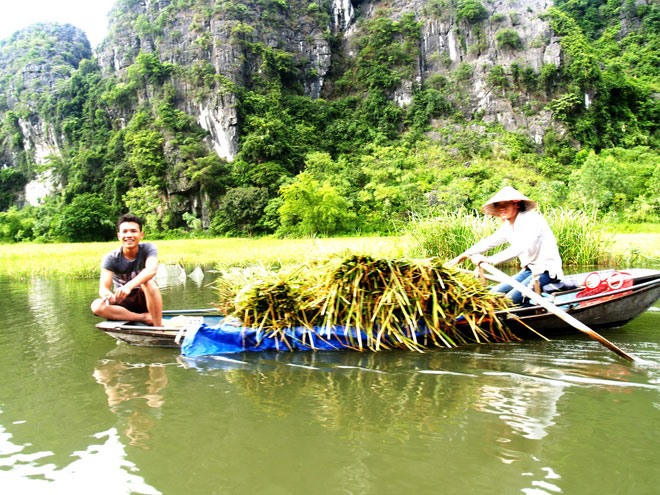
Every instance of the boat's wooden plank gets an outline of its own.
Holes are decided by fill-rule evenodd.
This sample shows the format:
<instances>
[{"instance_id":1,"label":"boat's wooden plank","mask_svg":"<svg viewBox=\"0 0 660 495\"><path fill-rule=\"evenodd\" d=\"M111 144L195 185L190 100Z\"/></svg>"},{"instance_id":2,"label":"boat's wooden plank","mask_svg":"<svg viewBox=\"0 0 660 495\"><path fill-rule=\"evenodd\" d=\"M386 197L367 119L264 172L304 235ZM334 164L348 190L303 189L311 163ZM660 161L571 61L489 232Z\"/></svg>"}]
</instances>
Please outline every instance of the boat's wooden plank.
<instances>
[{"instance_id":1,"label":"boat's wooden plank","mask_svg":"<svg viewBox=\"0 0 660 495\"><path fill-rule=\"evenodd\" d=\"M125 325L129 324L129 321L117 321L105 320L96 324L96 327L103 330L109 330L119 328Z\"/></svg>"}]
</instances>

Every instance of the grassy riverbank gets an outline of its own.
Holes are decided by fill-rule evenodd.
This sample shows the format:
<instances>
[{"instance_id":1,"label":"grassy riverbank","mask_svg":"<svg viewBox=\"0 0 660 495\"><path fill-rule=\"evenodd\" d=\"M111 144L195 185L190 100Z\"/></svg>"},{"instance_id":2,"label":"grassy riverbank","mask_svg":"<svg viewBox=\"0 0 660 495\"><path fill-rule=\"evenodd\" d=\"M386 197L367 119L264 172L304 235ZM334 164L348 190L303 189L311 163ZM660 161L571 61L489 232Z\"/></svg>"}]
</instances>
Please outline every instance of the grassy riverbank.
<instances>
[{"instance_id":1,"label":"grassy riverbank","mask_svg":"<svg viewBox=\"0 0 660 495\"><path fill-rule=\"evenodd\" d=\"M637 265L639 264L656 268L660 268L660 232L655 233L626 233L612 234L612 251L619 260L619 264L630 265Z\"/></svg>"},{"instance_id":2,"label":"grassy riverbank","mask_svg":"<svg viewBox=\"0 0 660 495\"><path fill-rule=\"evenodd\" d=\"M351 252L386 257L403 257L410 251L410 241L400 237L344 237L324 239L275 239L271 238L251 239L221 238L216 239L164 240L155 241L158 247L161 262L168 264L181 264L189 271L199 265L219 268L255 264L274 266L325 257L332 254L344 254ZM98 277L100 259L107 252L119 246L115 241L106 243L51 244L4 244L0 250L0 275L17 279L36 277L81 278L94 278ZM642 233L636 232L611 234L611 250L618 266L648 266L660 268L660 232Z\"/></svg>"},{"instance_id":3,"label":"grassy riverbank","mask_svg":"<svg viewBox=\"0 0 660 495\"><path fill-rule=\"evenodd\" d=\"M406 249L405 242L395 237L347 237L323 239L275 239L271 238L249 239L226 238L181 240L162 240L154 241L158 248L160 262L167 264L180 264L190 271L199 265L220 268L234 266L243 266L260 263L269 266L292 263L350 251L381 256L395 257L405 255ZM0 276L23 279L33 277L88 278L98 277L100 261L103 255L119 246L118 241L103 243L49 244L4 244L0 250Z\"/></svg>"}]
</instances>

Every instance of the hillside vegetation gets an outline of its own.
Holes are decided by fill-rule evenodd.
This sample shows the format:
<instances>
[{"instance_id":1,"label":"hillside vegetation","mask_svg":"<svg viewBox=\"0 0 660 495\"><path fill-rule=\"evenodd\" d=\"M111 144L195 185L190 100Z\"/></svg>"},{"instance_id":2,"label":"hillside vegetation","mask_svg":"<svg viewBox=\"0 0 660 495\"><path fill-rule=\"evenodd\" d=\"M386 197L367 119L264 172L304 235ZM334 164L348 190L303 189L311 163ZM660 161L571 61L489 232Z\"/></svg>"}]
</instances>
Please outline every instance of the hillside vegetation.
<instances>
[{"instance_id":1,"label":"hillside vegetation","mask_svg":"<svg viewBox=\"0 0 660 495\"><path fill-rule=\"evenodd\" d=\"M660 223L660 6L653 0L556 0L548 10L535 1L448 0L379 2L276 0L245 1L177 0L144 3L133 0L118 0L112 14L110 34L94 54L82 32L69 25L39 24L0 42L0 241L103 241L113 237L115 216L130 209L145 218L150 237L203 236L315 236L394 232L413 218L478 207L503 185L511 184L538 200L543 208L575 209L603 222Z\"/></svg>"}]
</instances>

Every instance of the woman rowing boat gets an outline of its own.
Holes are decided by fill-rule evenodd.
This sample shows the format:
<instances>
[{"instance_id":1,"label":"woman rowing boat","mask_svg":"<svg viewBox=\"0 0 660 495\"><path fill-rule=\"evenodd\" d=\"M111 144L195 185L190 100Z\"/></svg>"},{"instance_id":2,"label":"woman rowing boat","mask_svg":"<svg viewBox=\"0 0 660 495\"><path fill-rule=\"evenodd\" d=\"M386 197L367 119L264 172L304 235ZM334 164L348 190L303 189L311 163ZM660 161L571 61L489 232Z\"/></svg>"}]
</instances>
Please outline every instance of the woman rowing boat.
<instances>
[{"instance_id":1,"label":"woman rowing boat","mask_svg":"<svg viewBox=\"0 0 660 495\"><path fill-rule=\"evenodd\" d=\"M518 257L522 268L513 278L517 281L531 287L536 282L542 287L548 284L557 282L563 277L562 262L559 252L556 239L544 217L536 209L537 203L510 186L506 186L485 203L481 210L486 214L498 217L502 220L502 224L493 234L477 243L447 263L452 267L468 258L477 265L484 262L494 265L502 263ZM516 304L524 303L522 293L504 281L492 289L496 292L504 293ZM509 242L508 247L490 256L483 256L485 252Z\"/></svg>"}]
</instances>

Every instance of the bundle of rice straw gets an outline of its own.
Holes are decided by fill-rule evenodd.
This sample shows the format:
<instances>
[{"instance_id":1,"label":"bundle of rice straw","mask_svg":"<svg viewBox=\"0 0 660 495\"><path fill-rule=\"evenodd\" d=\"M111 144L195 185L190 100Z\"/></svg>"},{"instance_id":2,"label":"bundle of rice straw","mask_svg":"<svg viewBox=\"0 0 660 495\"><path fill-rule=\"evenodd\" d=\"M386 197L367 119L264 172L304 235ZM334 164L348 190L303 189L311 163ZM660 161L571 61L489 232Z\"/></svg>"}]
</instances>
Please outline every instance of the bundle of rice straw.
<instances>
[{"instance_id":1,"label":"bundle of rice straw","mask_svg":"<svg viewBox=\"0 0 660 495\"><path fill-rule=\"evenodd\" d=\"M332 259L287 271L252 273L238 281L236 277L222 277L217 285L220 301L218 305L226 314L240 319L245 327L257 328L271 335L285 339L283 330L287 328L303 327L322 337L340 331L349 341L349 346L357 350L374 350L401 348L420 351L432 347L451 347L471 343L504 342L518 339L501 324L494 313L507 307L507 301L500 295L490 293L478 280L446 267L436 258L419 260L405 259L377 259L363 255L351 255L342 259Z\"/></svg>"}]
</instances>

